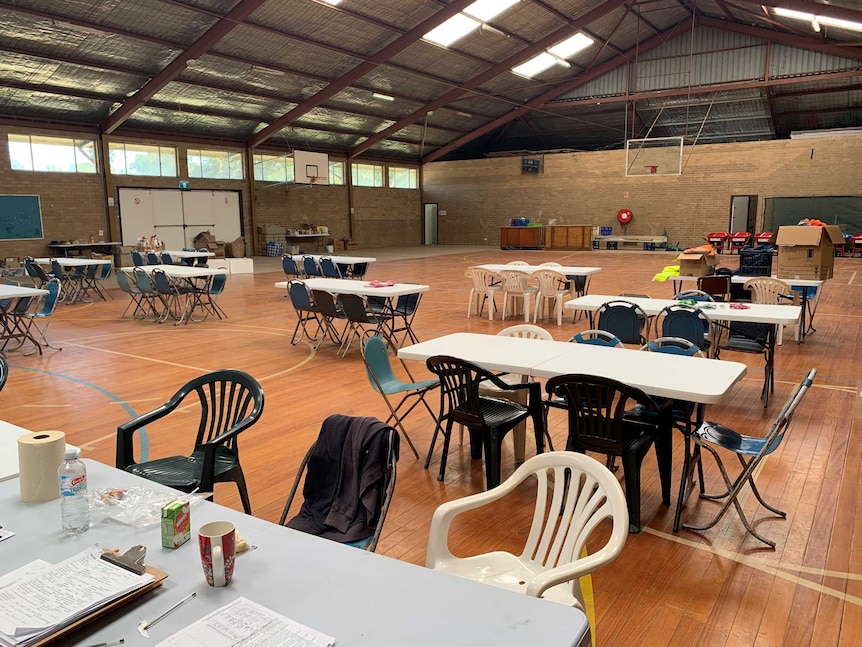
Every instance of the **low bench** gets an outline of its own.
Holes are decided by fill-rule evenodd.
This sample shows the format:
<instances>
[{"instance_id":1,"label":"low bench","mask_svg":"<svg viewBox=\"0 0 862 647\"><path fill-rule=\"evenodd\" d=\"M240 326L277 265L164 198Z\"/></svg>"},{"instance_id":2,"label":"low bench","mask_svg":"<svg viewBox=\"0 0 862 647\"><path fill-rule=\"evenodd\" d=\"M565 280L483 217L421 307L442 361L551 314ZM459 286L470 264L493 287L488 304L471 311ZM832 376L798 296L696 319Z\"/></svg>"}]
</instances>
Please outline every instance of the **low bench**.
<instances>
[{"instance_id":1,"label":"low bench","mask_svg":"<svg viewBox=\"0 0 862 647\"><path fill-rule=\"evenodd\" d=\"M607 250L617 249L642 249L646 251L653 251L658 248L664 248L667 244L667 236L594 236L592 243L593 249L601 249L601 244L603 241Z\"/></svg>"}]
</instances>

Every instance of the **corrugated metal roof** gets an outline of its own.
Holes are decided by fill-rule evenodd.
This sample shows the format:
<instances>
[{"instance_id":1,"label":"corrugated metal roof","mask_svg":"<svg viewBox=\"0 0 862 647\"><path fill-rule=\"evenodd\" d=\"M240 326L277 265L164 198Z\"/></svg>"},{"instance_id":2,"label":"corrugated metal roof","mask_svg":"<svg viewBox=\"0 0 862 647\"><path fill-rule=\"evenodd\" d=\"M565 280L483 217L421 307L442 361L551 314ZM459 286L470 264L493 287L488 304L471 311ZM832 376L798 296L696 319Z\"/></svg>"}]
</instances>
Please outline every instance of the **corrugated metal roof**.
<instances>
[{"instance_id":1,"label":"corrugated metal roof","mask_svg":"<svg viewBox=\"0 0 862 647\"><path fill-rule=\"evenodd\" d=\"M523 0L447 50L421 40L407 42L405 35L422 21L440 15L448 3L428 0L352 0L335 7L310 0L269 0L232 24L222 20L227 12L244 7L239 0L0 0L0 116L118 129L219 138L238 146L266 127L277 143L292 138L347 155L362 151L399 158L419 157L433 151L462 156L513 150L589 149L622 146L627 133L700 134L699 142L787 136L792 128L860 126L862 49L853 33L834 30L807 34L806 26L739 10L738 6L706 0L691 4L662 0L616 6L583 27L597 42L571 58L569 68L554 66L530 81L512 74L507 67L529 46L604 5L594 0ZM228 33L192 54L186 51L220 21ZM190 62L173 76L158 74L177 59ZM493 68L498 69L473 90L460 87ZM386 61L367 64L385 46L395 51ZM159 78L147 102L134 93ZM508 121L515 107L531 106L523 120ZM382 102L370 96L375 91L393 96L394 102ZM475 136L458 153L450 142ZM845 1L823 6L859 9L856 2ZM592 67L608 64L604 75L592 75ZM682 30L676 38L658 39L672 29ZM364 74L341 80L360 65ZM445 95L455 97L438 105L428 105ZM391 127L395 132L386 137L377 134Z\"/></svg>"}]
</instances>

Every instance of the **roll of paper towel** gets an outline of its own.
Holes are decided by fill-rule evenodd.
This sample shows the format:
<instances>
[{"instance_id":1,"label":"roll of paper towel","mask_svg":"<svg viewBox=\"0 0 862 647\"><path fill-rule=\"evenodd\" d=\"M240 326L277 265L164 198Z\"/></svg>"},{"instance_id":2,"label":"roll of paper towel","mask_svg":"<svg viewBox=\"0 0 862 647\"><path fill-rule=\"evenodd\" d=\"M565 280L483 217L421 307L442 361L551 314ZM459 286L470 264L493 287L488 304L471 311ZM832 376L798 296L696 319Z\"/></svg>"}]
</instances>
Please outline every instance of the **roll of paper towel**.
<instances>
[{"instance_id":1,"label":"roll of paper towel","mask_svg":"<svg viewBox=\"0 0 862 647\"><path fill-rule=\"evenodd\" d=\"M64 431L43 431L24 435L18 438L19 475L21 500L26 503L44 502L59 498L58 469L63 462L66 444Z\"/></svg>"}]
</instances>

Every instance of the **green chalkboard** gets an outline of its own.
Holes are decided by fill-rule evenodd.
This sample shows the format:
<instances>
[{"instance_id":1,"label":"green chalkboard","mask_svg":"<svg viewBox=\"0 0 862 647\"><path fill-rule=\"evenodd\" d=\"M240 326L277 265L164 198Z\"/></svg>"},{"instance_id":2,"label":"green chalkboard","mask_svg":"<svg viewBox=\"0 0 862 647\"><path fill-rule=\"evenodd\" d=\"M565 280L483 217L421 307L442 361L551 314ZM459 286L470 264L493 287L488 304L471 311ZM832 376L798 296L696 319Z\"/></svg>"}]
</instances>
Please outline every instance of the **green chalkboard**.
<instances>
[{"instance_id":1,"label":"green chalkboard","mask_svg":"<svg viewBox=\"0 0 862 647\"><path fill-rule=\"evenodd\" d=\"M0 240L27 239L40 239L44 238L43 231L39 195L0 195Z\"/></svg>"}]
</instances>

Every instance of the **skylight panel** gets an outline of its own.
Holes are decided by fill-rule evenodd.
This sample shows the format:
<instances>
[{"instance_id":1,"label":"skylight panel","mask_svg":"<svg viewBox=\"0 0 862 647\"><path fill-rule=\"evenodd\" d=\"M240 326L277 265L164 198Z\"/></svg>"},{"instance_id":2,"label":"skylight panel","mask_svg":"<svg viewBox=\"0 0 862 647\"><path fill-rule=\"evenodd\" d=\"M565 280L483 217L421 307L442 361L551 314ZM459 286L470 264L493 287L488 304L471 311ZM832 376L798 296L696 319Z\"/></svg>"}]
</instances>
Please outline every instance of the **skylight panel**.
<instances>
[{"instance_id":1,"label":"skylight panel","mask_svg":"<svg viewBox=\"0 0 862 647\"><path fill-rule=\"evenodd\" d=\"M445 47L447 47L480 26L480 22L472 18L462 14L457 14L446 21L423 36L424 39Z\"/></svg>"},{"instance_id":2,"label":"skylight panel","mask_svg":"<svg viewBox=\"0 0 862 647\"><path fill-rule=\"evenodd\" d=\"M567 59L590 46L593 42L593 39L581 33L578 33L573 36L552 47L548 50L551 54L563 59Z\"/></svg>"},{"instance_id":3,"label":"skylight panel","mask_svg":"<svg viewBox=\"0 0 862 647\"><path fill-rule=\"evenodd\" d=\"M594 43L593 39L581 33L578 33L561 42L520 65L512 68L512 72L521 76L532 78L556 64L566 67L571 67L566 59Z\"/></svg>"},{"instance_id":4,"label":"skylight panel","mask_svg":"<svg viewBox=\"0 0 862 647\"><path fill-rule=\"evenodd\" d=\"M487 22L503 12L521 0L478 0L466 8L462 12L483 22Z\"/></svg>"},{"instance_id":5,"label":"skylight panel","mask_svg":"<svg viewBox=\"0 0 862 647\"><path fill-rule=\"evenodd\" d=\"M522 64L511 69L514 73L524 77L531 78L545 70L551 67L557 62L557 58L547 52L543 52Z\"/></svg>"}]
</instances>

